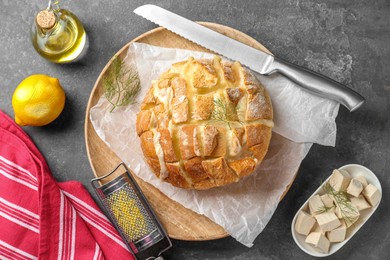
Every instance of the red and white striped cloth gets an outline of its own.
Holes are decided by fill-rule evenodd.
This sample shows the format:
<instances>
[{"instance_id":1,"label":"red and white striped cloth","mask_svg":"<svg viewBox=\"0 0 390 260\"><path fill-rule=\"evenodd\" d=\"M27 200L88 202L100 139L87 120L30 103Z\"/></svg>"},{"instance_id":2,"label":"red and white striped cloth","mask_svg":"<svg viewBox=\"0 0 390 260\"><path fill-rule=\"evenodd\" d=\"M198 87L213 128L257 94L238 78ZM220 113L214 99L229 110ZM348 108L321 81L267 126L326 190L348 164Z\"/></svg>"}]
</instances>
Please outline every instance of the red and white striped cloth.
<instances>
[{"instance_id":1,"label":"red and white striped cloth","mask_svg":"<svg viewBox=\"0 0 390 260\"><path fill-rule=\"evenodd\" d=\"M119 235L108 220L101 212L81 183L74 181L57 183L53 177L43 157L25 132L0 110L0 259L120 259L134 259Z\"/></svg>"}]
</instances>

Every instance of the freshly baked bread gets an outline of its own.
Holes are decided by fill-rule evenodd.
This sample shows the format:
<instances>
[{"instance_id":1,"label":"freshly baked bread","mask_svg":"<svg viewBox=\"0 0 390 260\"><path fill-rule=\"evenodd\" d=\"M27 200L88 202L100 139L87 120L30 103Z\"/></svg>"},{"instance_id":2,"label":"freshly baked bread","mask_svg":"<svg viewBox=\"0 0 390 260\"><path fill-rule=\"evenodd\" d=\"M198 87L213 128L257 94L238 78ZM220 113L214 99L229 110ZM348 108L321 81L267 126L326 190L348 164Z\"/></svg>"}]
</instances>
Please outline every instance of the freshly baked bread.
<instances>
[{"instance_id":1,"label":"freshly baked bread","mask_svg":"<svg viewBox=\"0 0 390 260\"><path fill-rule=\"evenodd\" d=\"M217 56L213 59L205 59L197 60L191 57L187 60L172 65L171 69L161 75L159 79L152 82L152 86L146 95L141 106L141 110L137 116L136 127L146 161L155 174L161 179L175 186L183 188L206 189L213 187L226 185L237 181L241 178L252 173L257 165L261 163L268 149L273 125L273 112L270 99L264 88L250 72L241 66L239 62L224 61Z\"/></svg>"}]
</instances>

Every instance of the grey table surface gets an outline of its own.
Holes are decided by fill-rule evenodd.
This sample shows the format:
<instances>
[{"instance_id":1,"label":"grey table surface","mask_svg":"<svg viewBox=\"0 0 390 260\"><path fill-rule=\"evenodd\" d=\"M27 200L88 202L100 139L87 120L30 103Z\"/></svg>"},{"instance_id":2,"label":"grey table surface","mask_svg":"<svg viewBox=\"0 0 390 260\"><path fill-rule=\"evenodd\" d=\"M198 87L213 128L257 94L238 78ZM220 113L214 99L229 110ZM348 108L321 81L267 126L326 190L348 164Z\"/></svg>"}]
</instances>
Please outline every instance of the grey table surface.
<instances>
[{"instance_id":1,"label":"grey table surface","mask_svg":"<svg viewBox=\"0 0 390 260\"><path fill-rule=\"evenodd\" d=\"M173 241L173 248L166 255L167 259L311 259L294 243L290 230L291 221L298 208L330 173L332 169L351 163L366 165L376 173L383 186L383 199L377 211L359 232L340 250L329 259L390 259L390 180L389 176L390 158L390 123L389 119L390 101L390 0L363 1L359 0L336 1L302 0L277 1L273 0L249 1L153 1L147 3L154 3L194 20L220 23L240 30L261 42L277 56L322 73L348 85L362 94L367 100L363 107L352 113L341 107L337 119L338 133L335 147L314 146L302 163L299 173L289 192L278 207L272 219L250 248L245 247L230 237L213 241L195 242ZM57 181L79 180L92 192L88 182L93 176L86 152L84 133L84 122L87 103L92 88L100 72L112 56L131 39L157 26L133 14L132 10L146 2L142 1L96 0L61 1L62 7L73 11L83 22L89 37L90 45L86 58L77 64L60 65L47 62L34 51L29 38L29 31L35 13L46 5L46 1L22 1L0 0L0 109L13 116L11 101L12 94L19 82L30 74L43 73L59 78L66 92L67 102L64 111L54 123L40 128L24 127L44 155Z\"/></svg>"}]
</instances>

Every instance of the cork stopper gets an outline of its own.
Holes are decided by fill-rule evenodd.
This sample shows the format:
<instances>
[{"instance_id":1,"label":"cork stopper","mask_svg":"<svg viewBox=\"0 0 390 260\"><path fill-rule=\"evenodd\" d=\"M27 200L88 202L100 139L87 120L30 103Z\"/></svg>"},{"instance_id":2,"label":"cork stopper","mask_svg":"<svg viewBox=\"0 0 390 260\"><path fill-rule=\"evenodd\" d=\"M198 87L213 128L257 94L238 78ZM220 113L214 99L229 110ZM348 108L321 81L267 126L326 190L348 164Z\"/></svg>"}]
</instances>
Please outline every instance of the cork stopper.
<instances>
[{"instance_id":1,"label":"cork stopper","mask_svg":"<svg viewBox=\"0 0 390 260\"><path fill-rule=\"evenodd\" d=\"M47 10L43 10L39 12L36 17L36 21L39 27L43 29L49 29L53 28L56 22L56 18L54 13L51 11Z\"/></svg>"}]
</instances>

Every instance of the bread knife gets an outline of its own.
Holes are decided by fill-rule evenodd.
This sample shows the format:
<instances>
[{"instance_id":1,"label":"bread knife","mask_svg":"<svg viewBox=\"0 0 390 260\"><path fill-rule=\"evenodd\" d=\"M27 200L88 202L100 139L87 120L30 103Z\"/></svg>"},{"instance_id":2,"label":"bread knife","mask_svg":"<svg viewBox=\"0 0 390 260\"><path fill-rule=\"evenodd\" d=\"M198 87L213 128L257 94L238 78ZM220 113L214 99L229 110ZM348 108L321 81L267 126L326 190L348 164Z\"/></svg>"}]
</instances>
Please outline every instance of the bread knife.
<instances>
[{"instance_id":1,"label":"bread knife","mask_svg":"<svg viewBox=\"0 0 390 260\"><path fill-rule=\"evenodd\" d=\"M332 79L318 73L283 60L274 56L261 51L205 27L197 23L180 16L162 8L154 5L147 4L139 7L134 10L135 13L187 39L228 58L239 61L253 70L263 75L269 75L275 73L279 73L296 83L304 89L316 95L336 101L344 106L351 111L354 111L364 103L365 99L358 93L344 85Z\"/></svg>"}]
</instances>

